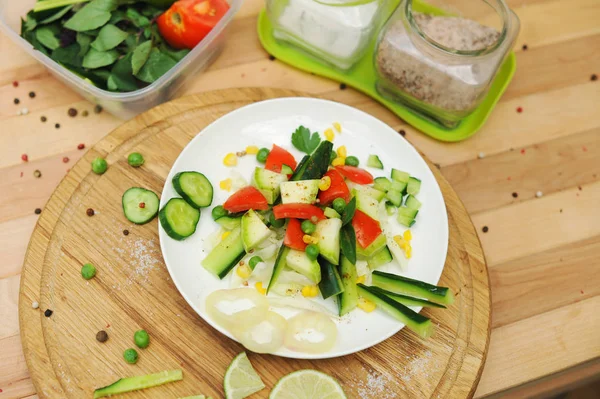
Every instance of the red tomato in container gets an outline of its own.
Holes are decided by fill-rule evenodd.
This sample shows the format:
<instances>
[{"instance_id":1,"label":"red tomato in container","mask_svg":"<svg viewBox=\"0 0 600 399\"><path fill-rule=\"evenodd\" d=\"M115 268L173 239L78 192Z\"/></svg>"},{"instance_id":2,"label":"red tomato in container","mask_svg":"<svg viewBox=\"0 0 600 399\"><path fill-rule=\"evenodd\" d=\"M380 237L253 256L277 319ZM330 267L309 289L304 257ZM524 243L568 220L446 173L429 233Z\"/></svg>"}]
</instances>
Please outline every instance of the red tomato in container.
<instances>
[{"instance_id":1,"label":"red tomato in container","mask_svg":"<svg viewBox=\"0 0 600 399\"><path fill-rule=\"evenodd\" d=\"M327 190L323 191L319 191L318 196L320 206L325 206L329 205L337 198L342 198L347 204L350 199L350 192L346 183L342 175L335 169L330 169L332 170L327 171L324 176L328 176L331 180L331 185Z\"/></svg>"},{"instance_id":2,"label":"red tomato in container","mask_svg":"<svg viewBox=\"0 0 600 399\"><path fill-rule=\"evenodd\" d=\"M266 160L265 169L270 170L277 173L280 173L283 165L287 165L293 170L295 170L297 165L293 155L289 152L281 147L274 144Z\"/></svg>"},{"instance_id":3,"label":"red tomato in container","mask_svg":"<svg viewBox=\"0 0 600 399\"><path fill-rule=\"evenodd\" d=\"M276 219L288 218L305 219L310 219L315 216L319 221L325 219L324 212L318 207L314 205L306 204L281 204L273 207L273 214Z\"/></svg>"},{"instance_id":4,"label":"red tomato in container","mask_svg":"<svg viewBox=\"0 0 600 399\"><path fill-rule=\"evenodd\" d=\"M259 210L267 210L269 207L267 200L259 190L251 186L249 186L241 189L229 197L223 205L224 209L232 213L246 211L250 209Z\"/></svg>"},{"instance_id":5,"label":"red tomato in container","mask_svg":"<svg viewBox=\"0 0 600 399\"><path fill-rule=\"evenodd\" d=\"M360 210L356 210L351 223L355 231L357 241L359 245L363 248L367 248L382 232L379 222L375 220Z\"/></svg>"},{"instance_id":6,"label":"red tomato in container","mask_svg":"<svg viewBox=\"0 0 600 399\"><path fill-rule=\"evenodd\" d=\"M336 170L337 170L345 177L351 181L358 184L371 184L374 180L372 175L367 171L363 169L357 167L345 165L343 166L336 166Z\"/></svg>"},{"instance_id":7,"label":"red tomato in container","mask_svg":"<svg viewBox=\"0 0 600 399\"><path fill-rule=\"evenodd\" d=\"M307 245L303 240L304 233L301 228L301 222L297 219L289 219L284 240L284 245L290 248L302 251L304 251Z\"/></svg>"}]
</instances>

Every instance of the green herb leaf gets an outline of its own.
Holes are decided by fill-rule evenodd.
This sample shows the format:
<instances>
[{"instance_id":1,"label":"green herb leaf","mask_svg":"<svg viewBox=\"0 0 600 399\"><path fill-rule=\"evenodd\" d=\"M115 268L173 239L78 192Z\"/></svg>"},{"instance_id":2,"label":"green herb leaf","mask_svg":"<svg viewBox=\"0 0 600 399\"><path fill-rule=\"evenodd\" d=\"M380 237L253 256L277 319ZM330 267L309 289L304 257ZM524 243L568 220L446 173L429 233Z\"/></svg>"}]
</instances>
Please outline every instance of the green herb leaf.
<instances>
[{"instance_id":1,"label":"green herb leaf","mask_svg":"<svg viewBox=\"0 0 600 399\"><path fill-rule=\"evenodd\" d=\"M48 48L54 50L60 47L60 40L54 35L58 32L54 27L48 26L43 26L35 30L37 40L42 44Z\"/></svg>"},{"instance_id":2,"label":"green herb leaf","mask_svg":"<svg viewBox=\"0 0 600 399\"><path fill-rule=\"evenodd\" d=\"M72 5L65 7L59 11L45 19L39 22L39 24L47 24L55 21L58 20L68 13L73 7Z\"/></svg>"},{"instance_id":3,"label":"green herb leaf","mask_svg":"<svg viewBox=\"0 0 600 399\"><path fill-rule=\"evenodd\" d=\"M152 48L152 41L148 40L137 46L134 50L132 54L131 62L133 74L137 75L148 59Z\"/></svg>"},{"instance_id":4,"label":"green herb leaf","mask_svg":"<svg viewBox=\"0 0 600 399\"><path fill-rule=\"evenodd\" d=\"M170 57L177 62L178 62L186 56L190 51L189 49L175 50L174 50L170 47L166 45L164 45L160 47L161 52L162 52Z\"/></svg>"},{"instance_id":5,"label":"green herb leaf","mask_svg":"<svg viewBox=\"0 0 600 399\"><path fill-rule=\"evenodd\" d=\"M292 135L292 143L297 149L306 153L311 154L319 145L321 141L319 134L315 132L311 134L310 130L303 126L299 126L296 130Z\"/></svg>"},{"instance_id":6,"label":"green herb leaf","mask_svg":"<svg viewBox=\"0 0 600 399\"><path fill-rule=\"evenodd\" d=\"M141 28L145 27L150 25L150 20L146 17L139 13L135 8L129 7L126 11L126 15L127 17L136 27Z\"/></svg>"},{"instance_id":7,"label":"green herb leaf","mask_svg":"<svg viewBox=\"0 0 600 399\"><path fill-rule=\"evenodd\" d=\"M77 32L92 30L100 27L106 24L111 19L111 12L115 10L118 4L115 0L93 0L75 13L64 25L65 28L77 31Z\"/></svg>"},{"instance_id":8,"label":"green herb leaf","mask_svg":"<svg viewBox=\"0 0 600 399\"><path fill-rule=\"evenodd\" d=\"M343 227L341 231L340 240L340 246L342 254L353 264L356 264L356 235L353 226L350 224Z\"/></svg>"},{"instance_id":9,"label":"green herb leaf","mask_svg":"<svg viewBox=\"0 0 600 399\"><path fill-rule=\"evenodd\" d=\"M69 65L79 68L82 66L82 58L79 54L80 50L79 44L74 43L70 45L65 47L60 47L54 50L51 55L51 58L55 61L62 64Z\"/></svg>"},{"instance_id":10,"label":"green herb leaf","mask_svg":"<svg viewBox=\"0 0 600 399\"><path fill-rule=\"evenodd\" d=\"M133 91L139 88L136 80L133 74L132 65L132 54L127 55L116 62L111 71L111 74L107 83L109 89L116 91Z\"/></svg>"},{"instance_id":11,"label":"green herb leaf","mask_svg":"<svg viewBox=\"0 0 600 399\"><path fill-rule=\"evenodd\" d=\"M24 27L25 31L31 31L35 29L37 25L37 22L34 16L32 11L30 11L26 16L24 23L22 23L22 32Z\"/></svg>"},{"instance_id":12,"label":"green herb leaf","mask_svg":"<svg viewBox=\"0 0 600 399\"><path fill-rule=\"evenodd\" d=\"M342 215L342 225L344 226L351 222L352 219L355 213L356 207L356 199L357 198L353 197L346 206Z\"/></svg>"},{"instance_id":13,"label":"green herb leaf","mask_svg":"<svg viewBox=\"0 0 600 399\"><path fill-rule=\"evenodd\" d=\"M128 33L121 30L114 25L108 24L103 26L98 35L96 39L91 43L91 47L98 51L107 51L112 49L116 47L126 39L129 35Z\"/></svg>"},{"instance_id":14,"label":"green herb leaf","mask_svg":"<svg viewBox=\"0 0 600 399\"><path fill-rule=\"evenodd\" d=\"M36 36L35 31L23 31L22 35L24 39L28 41L34 48L35 49L48 56L49 56L49 54L46 48L37 40Z\"/></svg>"},{"instance_id":15,"label":"green herb leaf","mask_svg":"<svg viewBox=\"0 0 600 399\"><path fill-rule=\"evenodd\" d=\"M84 33L78 32L76 36L76 40L80 47L79 56L82 57L87 53L90 47L90 45L93 39L92 37Z\"/></svg>"},{"instance_id":16,"label":"green herb leaf","mask_svg":"<svg viewBox=\"0 0 600 399\"><path fill-rule=\"evenodd\" d=\"M84 57L82 67L92 69L99 68L113 64L117 59L119 55L118 51L114 50L104 51L98 51L92 47Z\"/></svg>"},{"instance_id":17,"label":"green herb leaf","mask_svg":"<svg viewBox=\"0 0 600 399\"><path fill-rule=\"evenodd\" d=\"M172 68L177 63L167 55L154 48L152 50L148 59L136 76L141 80L148 83L152 83Z\"/></svg>"}]
</instances>

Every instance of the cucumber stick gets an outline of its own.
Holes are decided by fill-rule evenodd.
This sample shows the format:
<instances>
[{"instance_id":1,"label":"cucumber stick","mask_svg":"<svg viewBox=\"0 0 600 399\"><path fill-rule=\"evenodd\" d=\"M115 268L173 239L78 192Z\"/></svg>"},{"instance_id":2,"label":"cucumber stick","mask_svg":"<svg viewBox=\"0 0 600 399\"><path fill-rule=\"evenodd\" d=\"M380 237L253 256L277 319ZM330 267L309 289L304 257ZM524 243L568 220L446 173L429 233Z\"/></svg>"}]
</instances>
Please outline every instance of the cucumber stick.
<instances>
[{"instance_id":1,"label":"cucumber stick","mask_svg":"<svg viewBox=\"0 0 600 399\"><path fill-rule=\"evenodd\" d=\"M292 181L305 180L319 179L327 172L329 165L330 157L333 147L333 143L328 141L322 141L319 146L304 163L304 158L297 167L295 172L290 180Z\"/></svg>"},{"instance_id":2,"label":"cucumber stick","mask_svg":"<svg viewBox=\"0 0 600 399\"><path fill-rule=\"evenodd\" d=\"M282 245L279 251L273 268L273 272L270 279L269 284L267 288L266 294L268 294L270 289L276 284L280 274L286 266L286 260L287 256L291 249L283 245Z\"/></svg>"},{"instance_id":3,"label":"cucumber stick","mask_svg":"<svg viewBox=\"0 0 600 399\"><path fill-rule=\"evenodd\" d=\"M358 293L356 283L358 277L355 264L351 263L346 257L342 256L339 268L339 273L342 281L343 291L338 296L338 301L339 315L342 316L353 310L358 305Z\"/></svg>"},{"instance_id":4,"label":"cucumber stick","mask_svg":"<svg viewBox=\"0 0 600 399\"><path fill-rule=\"evenodd\" d=\"M303 275L309 279L316 284L320 282L322 278L321 266L319 264L316 260L312 260L308 257L304 251L294 250L296 249L290 249L286 256L285 262L288 267L293 270Z\"/></svg>"},{"instance_id":5,"label":"cucumber stick","mask_svg":"<svg viewBox=\"0 0 600 399\"><path fill-rule=\"evenodd\" d=\"M378 271L372 272L372 284L378 287L398 294L402 294L421 298L444 305L451 305L454 301L454 296L450 288L437 286L420 281L389 273Z\"/></svg>"},{"instance_id":6,"label":"cucumber stick","mask_svg":"<svg viewBox=\"0 0 600 399\"><path fill-rule=\"evenodd\" d=\"M221 279L223 279L229 272L246 254L243 243L241 231L241 228L237 227L231 231L231 233L214 248L202 262L202 266L207 270Z\"/></svg>"},{"instance_id":7,"label":"cucumber stick","mask_svg":"<svg viewBox=\"0 0 600 399\"><path fill-rule=\"evenodd\" d=\"M382 249L371 256L367 261L368 267L372 270L389 263L392 262L393 258L392 253L387 245L382 248ZM387 243L387 238L386 241Z\"/></svg>"},{"instance_id":8,"label":"cucumber stick","mask_svg":"<svg viewBox=\"0 0 600 399\"><path fill-rule=\"evenodd\" d=\"M130 221L136 224L144 224L149 222L157 215L159 207L159 197L153 192L143 188L133 187L127 190L126 190L122 197L122 207L126 218Z\"/></svg>"},{"instance_id":9,"label":"cucumber stick","mask_svg":"<svg viewBox=\"0 0 600 399\"><path fill-rule=\"evenodd\" d=\"M321 270L321 280L319 283L319 288L323 298L324 299L343 293L344 289L344 285L336 267L326 260L321 258L319 262Z\"/></svg>"},{"instance_id":10,"label":"cucumber stick","mask_svg":"<svg viewBox=\"0 0 600 399\"><path fill-rule=\"evenodd\" d=\"M213 188L210 182L202 173L190 171L177 173L172 180L173 186L176 192L188 203L195 208L200 208L210 206L213 198Z\"/></svg>"},{"instance_id":11,"label":"cucumber stick","mask_svg":"<svg viewBox=\"0 0 600 399\"><path fill-rule=\"evenodd\" d=\"M422 299L395 293L375 286L371 286L370 288L373 292L377 292L387 296L396 301L404 305L409 306L434 307L439 308L446 308L446 306L444 305Z\"/></svg>"},{"instance_id":12,"label":"cucumber stick","mask_svg":"<svg viewBox=\"0 0 600 399\"><path fill-rule=\"evenodd\" d=\"M157 373L146 375L123 378L118 380L112 384L95 390L94 393L94 399L144 389L153 387L171 382L179 381L183 379L182 370L168 370Z\"/></svg>"},{"instance_id":13,"label":"cucumber stick","mask_svg":"<svg viewBox=\"0 0 600 399\"><path fill-rule=\"evenodd\" d=\"M166 233L172 238L178 240L183 240L194 233L200 217L200 211L189 204L188 202L181 198L171 198L159 212L159 219L162 226Z\"/></svg>"}]
</instances>

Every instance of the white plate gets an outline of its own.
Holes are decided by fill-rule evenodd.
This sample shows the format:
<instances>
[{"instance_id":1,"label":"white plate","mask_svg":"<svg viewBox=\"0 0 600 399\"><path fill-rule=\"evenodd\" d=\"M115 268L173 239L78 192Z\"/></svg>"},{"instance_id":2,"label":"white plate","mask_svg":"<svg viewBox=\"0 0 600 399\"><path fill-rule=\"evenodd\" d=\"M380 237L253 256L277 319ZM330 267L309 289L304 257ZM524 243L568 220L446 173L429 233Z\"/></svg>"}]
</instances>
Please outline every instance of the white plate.
<instances>
[{"instance_id":1,"label":"white plate","mask_svg":"<svg viewBox=\"0 0 600 399\"><path fill-rule=\"evenodd\" d=\"M203 240L218 228L210 214L211 208L224 202L231 193L219 189L219 182L229 177L232 169L223 166L223 157L230 152L242 151L248 145L270 148L273 143L290 150L299 162L303 155L291 145L291 134L300 124L322 133L335 122L342 124L342 134L336 134L334 148L345 144L349 155L356 155L364 168L368 154L378 154L385 167L384 171L368 168L375 176L389 176L392 167L406 171L422 180L421 191L417 197L423 204L413 229L413 256L402 275L436 284L443 270L448 245L448 229L446 209L440 189L431 171L416 150L394 130L375 118L352 107L329 101L307 98L283 98L254 103L225 115L208 126L187 145L172 167L161 196L161 207L171 198L177 196L170 179L178 172L189 170L202 172L213 183L214 195L212 206L203 210L196 233L184 241L172 240L160 226L159 233L162 252L169 272L178 289L189 304L201 317L220 332L231 338L231 334L214 323L205 311L204 298L213 291L229 287L229 276L221 281L200 266L205 255ZM316 355L282 349L275 354L285 357L313 359L342 356L368 348L394 335L404 326L379 310L369 314L357 309L337 321L339 334L335 347L329 352ZM248 180L257 163L254 155L240 158L236 170ZM399 266L395 262L386 266L388 271L400 273ZM319 297L317 301L335 309L332 298L326 301ZM390 223L402 231L397 222Z\"/></svg>"}]
</instances>

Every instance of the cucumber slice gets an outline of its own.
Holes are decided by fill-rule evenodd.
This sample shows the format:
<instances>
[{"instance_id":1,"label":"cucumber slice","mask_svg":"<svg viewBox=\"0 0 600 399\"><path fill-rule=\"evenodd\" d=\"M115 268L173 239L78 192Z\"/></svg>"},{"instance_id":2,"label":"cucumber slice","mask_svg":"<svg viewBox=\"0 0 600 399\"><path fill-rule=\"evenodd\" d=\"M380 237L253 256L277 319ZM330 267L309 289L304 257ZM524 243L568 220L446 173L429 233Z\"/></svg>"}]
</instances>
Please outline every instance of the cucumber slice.
<instances>
[{"instance_id":1,"label":"cucumber slice","mask_svg":"<svg viewBox=\"0 0 600 399\"><path fill-rule=\"evenodd\" d=\"M407 193L413 195L417 195L420 191L421 184L421 180L414 177L410 177L408 182L407 189Z\"/></svg>"},{"instance_id":2,"label":"cucumber slice","mask_svg":"<svg viewBox=\"0 0 600 399\"><path fill-rule=\"evenodd\" d=\"M414 210L419 210L422 204L421 203L417 198L410 194L406 198L404 206L408 208Z\"/></svg>"},{"instance_id":3,"label":"cucumber slice","mask_svg":"<svg viewBox=\"0 0 600 399\"><path fill-rule=\"evenodd\" d=\"M388 263L392 262L393 258L392 254L390 250L386 245L383 249L374 254L372 257L367 260L367 264L370 269L373 270Z\"/></svg>"},{"instance_id":4,"label":"cucumber slice","mask_svg":"<svg viewBox=\"0 0 600 399\"><path fill-rule=\"evenodd\" d=\"M374 188L381 191L386 192L390 189L391 185L391 181L388 178L384 177L378 177L374 179Z\"/></svg>"},{"instance_id":5,"label":"cucumber slice","mask_svg":"<svg viewBox=\"0 0 600 399\"><path fill-rule=\"evenodd\" d=\"M94 393L94 399L144 389L153 387L171 382L179 381L183 379L182 370L169 370L147 375L124 378L118 380L112 384L95 390Z\"/></svg>"},{"instance_id":6,"label":"cucumber slice","mask_svg":"<svg viewBox=\"0 0 600 399\"><path fill-rule=\"evenodd\" d=\"M334 265L339 265L340 243L340 235L342 224L341 219L332 218L334 219L327 219L319 221L316 226L316 230L313 236L319 239L317 244L319 249L320 255Z\"/></svg>"},{"instance_id":7,"label":"cucumber slice","mask_svg":"<svg viewBox=\"0 0 600 399\"><path fill-rule=\"evenodd\" d=\"M327 172L329 165L330 157L333 147L333 143L329 141L325 140L319 146L305 162L303 162L297 167L295 172L290 180L292 181L305 180L319 179Z\"/></svg>"},{"instance_id":8,"label":"cucumber slice","mask_svg":"<svg viewBox=\"0 0 600 399\"><path fill-rule=\"evenodd\" d=\"M309 259L305 252L292 249L291 248L286 257L286 263L289 268L303 275L315 283L319 283L322 277L320 264L315 260Z\"/></svg>"},{"instance_id":9,"label":"cucumber slice","mask_svg":"<svg viewBox=\"0 0 600 399\"><path fill-rule=\"evenodd\" d=\"M299 180L297 181L284 182L280 184L282 204L296 203L314 204L319 190L319 180Z\"/></svg>"},{"instance_id":10,"label":"cucumber slice","mask_svg":"<svg viewBox=\"0 0 600 399\"><path fill-rule=\"evenodd\" d=\"M254 210L250 209L241 217L241 232L244 249L247 253L263 242L271 234L271 230L266 225Z\"/></svg>"},{"instance_id":11,"label":"cucumber slice","mask_svg":"<svg viewBox=\"0 0 600 399\"><path fill-rule=\"evenodd\" d=\"M410 176L410 174L396 169L392 169L391 174L391 176L392 180L396 180L396 181L408 183Z\"/></svg>"},{"instance_id":12,"label":"cucumber slice","mask_svg":"<svg viewBox=\"0 0 600 399\"><path fill-rule=\"evenodd\" d=\"M407 306L435 307L438 308L447 308L444 305L422 299L395 293L375 286L371 286L370 289L374 292L378 292L387 296L394 300Z\"/></svg>"},{"instance_id":13,"label":"cucumber slice","mask_svg":"<svg viewBox=\"0 0 600 399\"><path fill-rule=\"evenodd\" d=\"M232 230L230 234L215 247L206 257L202 262L202 266L207 270L221 279L223 279L229 272L246 254L244 250L243 242L241 234L241 228L238 227Z\"/></svg>"},{"instance_id":14,"label":"cucumber slice","mask_svg":"<svg viewBox=\"0 0 600 399\"><path fill-rule=\"evenodd\" d=\"M398 209L398 213L397 220L400 224L405 226L407 227L411 227L415 224L415 219L418 213L418 210L405 207L401 207L399 208Z\"/></svg>"},{"instance_id":15,"label":"cucumber slice","mask_svg":"<svg viewBox=\"0 0 600 399\"><path fill-rule=\"evenodd\" d=\"M125 217L130 221L136 224L144 224L149 222L157 215L159 207L159 197L153 192L143 188L133 187L124 192L122 199L122 206ZM143 203L144 207L139 206Z\"/></svg>"},{"instance_id":16,"label":"cucumber slice","mask_svg":"<svg viewBox=\"0 0 600 399\"><path fill-rule=\"evenodd\" d=\"M319 261L321 273L321 280L319 283L319 288L323 298L324 299L340 294L344 291L344 286L341 278L336 267L326 260L322 258Z\"/></svg>"},{"instance_id":17,"label":"cucumber slice","mask_svg":"<svg viewBox=\"0 0 600 399\"><path fill-rule=\"evenodd\" d=\"M333 208L327 207L324 210L324 215L328 218L336 218L341 219L341 215L336 211Z\"/></svg>"},{"instance_id":18,"label":"cucumber slice","mask_svg":"<svg viewBox=\"0 0 600 399\"><path fill-rule=\"evenodd\" d=\"M359 245L356 245L356 251L358 259L364 260L369 258L381 250L386 246L386 238L385 234L380 234L367 248L363 248Z\"/></svg>"},{"instance_id":19,"label":"cucumber slice","mask_svg":"<svg viewBox=\"0 0 600 399\"><path fill-rule=\"evenodd\" d=\"M356 266L343 256L342 255L339 269L344 290L338 296L338 301L339 315L342 316L356 308L358 301L358 293L356 284L357 276Z\"/></svg>"},{"instance_id":20,"label":"cucumber slice","mask_svg":"<svg viewBox=\"0 0 600 399\"><path fill-rule=\"evenodd\" d=\"M385 196L385 191L364 185L361 185L352 183L348 183L348 187L351 188L352 192L360 193L361 194L372 198L378 201L382 200Z\"/></svg>"},{"instance_id":21,"label":"cucumber slice","mask_svg":"<svg viewBox=\"0 0 600 399\"><path fill-rule=\"evenodd\" d=\"M227 230L232 230L237 227L240 227L241 223L241 217L240 217L223 216L216 220L216 224L217 223L222 227Z\"/></svg>"},{"instance_id":22,"label":"cucumber slice","mask_svg":"<svg viewBox=\"0 0 600 399\"><path fill-rule=\"evenodd\" d=\"M192 206L196 208L206 207L211 205L213 197L213 187L209 180L201 173L190 171L177 173L173 178L172 181L175 191L187 202Z\"/></svg>"},{"instance_id":23,"label":"cucumber slice","mask_svg":"<svg viewBox=\"0 0 600 399\"><path fill-rule=\"evenodd\" d=\"M397 208L392 202L388 201L386 201L385 206L386 213L390 216L394 215L397 209Z\"/></svg>"},{"instance_id":24,"label":"cucumber slice","mask_svg":"<svg viewBox=\"0 0 600 399\"><path fill-rule=\"evenodd\" d=\"M294 171L292 169L290 166L284 164L283 166L282 164L281 174L286 175L287 178L287 175L292 175Z\"/></svg>"},{"instance_id":25,"label":"cucumber slice","mask_svg":"<svg viewBox=\"0 0 600 399\"><path fill-rule=\"evenodd\" d=\"M292 176L289 180L292 181L298 180L300 179L299 175L303 173L304 173L306 163L307 163L310 158L310 156L309 155L305 155L298 164L295 171Z\"/></svg>"},{"instance_id":26,"label":"cucumber slice","mask_svg":"<svg viewBox=\"0 0 600 399\"><path fill-rule=\"evenodd\" d=\"M251 185L257 188L266 199L269 204L274 204L280 193L280 184L287 181L287 175L278 173L258 167L256 167L252 176Z\"/></svg>"},{"instance_id":27,"label":"cucumber slice","mask_svg":"<svg viewBox=\"0 0 600 399\"><path fill-rule=\"evenodd\" d=\"M159 212L159 219L162 226L166 233L172 238L178 240L182 240L190 236L196 231L196 227L200 217L200 210L193 207L191 205L181 198L171 198Z\"/></svg>"},{"instance_id":28,"label":"cucumber slice","mask_svg":"<svg viewBox=\"0 0 600 399\"><path fill-rule=\"evenodd\" d=\"M400 181L393 180L390 185L390 190L398 191L399 192L403 195L406 195L407 183L403 182L398 182Z\"/></svg>"},{"instance_id":29,"label":"cucumber slice","mask_svg":"<svg viewBox=\"0 0 600 399\"><path fill-rule=\"evenodd\" d=\"M291 249L283 245L282 245L280 249L273 267L273 272L270 279L267 289L266 293L267 295L277 282L282 270L286 267L286 260L287 256Z\"/></svg>"},{"instance_id":30,"label":"cucumber slice","mask_svg":"<svg viewBox=\"0 0 600 399\"><path fill-rule=\"evenodd\" d=\"M392 203L394 206L399 207L402 203L402 193L398 191L392 190L390 189L386 194L386 196L390 203Z\"/></svg>"},{"instance_id":31,"label":"cucumber slice","mask_svg":"<svg viewBox=\"0 0 600 399\"><path fill-rule=\"evenodd\" d=\"M369 287L362 284L357 285L359 295L373 302L375 302L378 307L407 326L411 330L423 338L427 338L431 336L433 332L433 325L430 319L415 312L406 306L380 293L373 290Z\"/></svg>"},{"instance_id":32,"label":"cucumber slice","mask_svg":"<svg viewBox=\"0 0 600 399\"><path fill-rule=\"evenodd\" d=\"M372 154L370 155L369 156L367 162L367 166L380 169L384 169L384 165L383 164L377 155Z\"/></svg>"},{"instance_id":33,"label":"cucumber slice","mask_svg":"<svg viewBox=\"0 0 600 399\"><path fill-rule=\"evenodd\" d=\"M369 216L375 220L379 221L378 215L379 211L379 205L378 200L372 197L362 190L358 190L354 189L352 192L356 199L356 208Z\"/></svg>"},{"instance_id":34,"label":"cucumber slice","mask_svg":"<svg viewBox=\"0 0 600 399\"><path fill-rule=\"evenodd\" d=\"M452 292L449 288L432 285L424 282L393 274L378 271L374 271L372 275L372 281L374 286L399 294L403 294L417 297L441 304L448 305L454 303L454 296Z\"/></svg>"}]
</instances>

